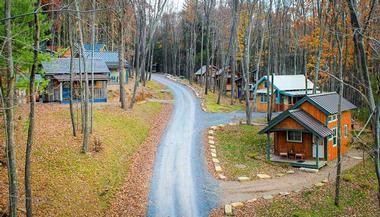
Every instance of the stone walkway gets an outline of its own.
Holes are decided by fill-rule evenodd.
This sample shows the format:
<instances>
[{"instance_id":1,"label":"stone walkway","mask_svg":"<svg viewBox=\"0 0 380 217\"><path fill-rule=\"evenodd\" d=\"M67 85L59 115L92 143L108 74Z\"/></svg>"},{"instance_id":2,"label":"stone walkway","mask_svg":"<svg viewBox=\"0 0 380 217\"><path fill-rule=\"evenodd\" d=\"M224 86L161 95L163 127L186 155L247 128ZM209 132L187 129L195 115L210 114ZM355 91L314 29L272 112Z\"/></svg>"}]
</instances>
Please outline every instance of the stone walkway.
<instances>
[{"instance_id":1,"label":"stone walkway","mask_svg":"<svg viewBox=\"0 0 380 217\"><path fill-rule=\"evenodd\" d=\"M318 183L326 182L326 180L333 181L336 174L336 161L328 162L328 165L316 173L309 173L301 171L298 169L294 168L295 173L280 177L276 177L271 179L267 179L243 182L235 181L220 181L220 187L222 188L220 205L233 203L234 202L251 200L260 197L271 198L271 196L282 194L286 194L293 191L297 192L306 188L310 188ZM353 149L347 155L342 158L342 169L345 170L351 168L362 161L361 159L362 153Z\"/></svg>"}]
</instances>

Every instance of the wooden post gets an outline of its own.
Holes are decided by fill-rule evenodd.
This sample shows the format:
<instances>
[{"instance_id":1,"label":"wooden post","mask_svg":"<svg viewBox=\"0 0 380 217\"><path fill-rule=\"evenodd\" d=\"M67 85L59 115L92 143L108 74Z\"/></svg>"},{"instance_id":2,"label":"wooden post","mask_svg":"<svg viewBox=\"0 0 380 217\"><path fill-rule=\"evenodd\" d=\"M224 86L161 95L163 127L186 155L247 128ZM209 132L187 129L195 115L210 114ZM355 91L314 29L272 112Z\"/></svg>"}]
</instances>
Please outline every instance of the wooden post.
<instances>
[{"instance_id":1,"label":"wooden post","mask_svg":"<svg viewBox=\"0 0 380 217\"><path fill-rule=\"evenodd\" d=\"M267 139L266 150L266 158L268 162L270 159L270 134L268 131L267 135Z\"/></svg>"},{"instance_id":2,"label":"wooden post","mask_svg":"<svg viewBox=\"0 0 380 217\"><path fill-rule=\"evenodd\" d=\"M316 139L316 166L318 170L319 168L319 147L320 139L318 136Z\"/></svg>"}]
</instances>

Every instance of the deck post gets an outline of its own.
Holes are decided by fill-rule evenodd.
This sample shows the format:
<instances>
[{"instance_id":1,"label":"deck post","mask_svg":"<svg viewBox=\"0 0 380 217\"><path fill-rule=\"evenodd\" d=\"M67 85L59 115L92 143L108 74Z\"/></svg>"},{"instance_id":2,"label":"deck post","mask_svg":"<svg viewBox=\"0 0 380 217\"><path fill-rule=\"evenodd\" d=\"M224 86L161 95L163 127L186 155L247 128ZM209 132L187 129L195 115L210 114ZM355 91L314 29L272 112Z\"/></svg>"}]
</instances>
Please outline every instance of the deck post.
<instances>
[{"instance_id":1,"label":"deck post","mask_svg":"<svg viewBox=\"0 0 380 217\"><path fill-rule=\"evenodd\" d=\"M267 139L266 150L266 157L267 161L270 161L270 134L268 131L267 135Z\"/></svg>"},{"instance_id":2,"label":"deck post","mask_svg":"<svg viewBox=\"0 0 380 217\"><path fill-rule=\"evenodd\" d=\"M316 139L316 166L318 170L319 168L319 145L320 139L318 136Z\"/></svg>"}]
</instances>

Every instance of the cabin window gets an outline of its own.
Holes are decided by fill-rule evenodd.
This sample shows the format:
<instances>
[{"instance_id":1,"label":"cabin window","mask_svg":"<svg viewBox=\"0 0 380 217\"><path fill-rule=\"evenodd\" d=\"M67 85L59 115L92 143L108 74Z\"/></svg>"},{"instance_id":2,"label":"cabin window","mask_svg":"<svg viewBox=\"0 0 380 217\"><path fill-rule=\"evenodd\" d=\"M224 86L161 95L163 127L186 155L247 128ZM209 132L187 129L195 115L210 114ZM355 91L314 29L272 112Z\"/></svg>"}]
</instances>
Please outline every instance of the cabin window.
<instances>
[{"instance_id":1,"label":"cabin window","mask_svg":"<svg viewBox=\"0 0 380 217\"><path fill-rule=\"evenodd\" d=\"M337 144L337 128L336 127L332 129L333 133L332 135L328 136L328 140L333 140L333 146L334 148Z\"/></svg>"},{"instance_id":2,"label":"cabin window","mask_svg":"<svg viewBox=\"0 0 380 217\"><path fill-rule=\"evenodd\" d=\"M332 115L328 116L328 120L329 124L331 122L333 122L337 120L337 115L335 114L336 115Z\"/></svg>"},{"instance_id":3,"label":"cabin window","mask_svg":"<svg viewBox=\"0 0 380 217\"><path fill-rule=\"evenodd\" d=\"M268 81L265 81L264 83L264 87L267 88L268 86Z\"/></svg>"},{"instance_id":4,"label":"cabin window","mask_svg":"<svg viewBox=\"0 0 380 217\"><path fill-rule=\"evenodd\" d=\"M348 126L346 123L344 126L344 137L347 138L348 136Z\"/></svg>"},{"instance_id":5,"label":"cabin window","mask_svg":"<svg viewBox=\"0 0 380 217\"><path fill-rule=\"evenodd\" d=\"M268 97L265 95L261 95L260 99L261 103L267 103L268 101Z\"/></svg>"},{"instance_id":6,"label":"cabin window","mask_svg":"<svg viewBox=\"0 0 380 217\"><path fill-rule=\"evenodd\" d=\"M300 131L287 131L287 141L290 142L297 142L301 143L302 141L302 132Z\"/></svg>"}]
</instances>

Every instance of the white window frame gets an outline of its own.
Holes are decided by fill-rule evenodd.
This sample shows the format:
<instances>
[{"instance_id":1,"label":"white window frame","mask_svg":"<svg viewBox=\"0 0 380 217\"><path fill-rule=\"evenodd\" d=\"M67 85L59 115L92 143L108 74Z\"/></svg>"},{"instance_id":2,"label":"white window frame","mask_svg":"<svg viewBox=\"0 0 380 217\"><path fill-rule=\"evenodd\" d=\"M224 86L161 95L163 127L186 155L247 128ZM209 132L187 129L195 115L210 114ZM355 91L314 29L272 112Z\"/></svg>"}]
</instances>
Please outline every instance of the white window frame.
<instances>
[{"instance_id":1,"label":"white window frame","mask_svg":"<svg viewBox=\"0 0 380 217\"><path fill-rule=\"evenodd\" d=\"M260 98L260 102L263 104L267 104L268 103L268 99L267 95L261 95ZM263 101L263 98L267 100Z\"/></svg>"},{"instance_id":2,"label":"white window frame","mask_svg":"<svg viewBox=\"0 0 380 217\"><path fill-rule=\"evenodd\" d=\"M303 135L302 131L286 131L286 136L287 142L291 142L302 143L303 141ZM293 140L289 139L289 132L293 132L300 133L301 137L300 136L300 140Z\"/></svg>"},{"instance_id":3,"label":"white window frame","mask_svg":"<svg viewBox=\"0 0 380 217\"><path fill-rule=\"evenodd\" d=\"M332 140L333 142L333 147L336 147L337 145L337 127L335 127L331 129L333 131L333 135L330 135L328 138L328 140ZM334 141L334 137L335 139L335 144Z\"/></svg>"},{"instance_id":4,"label":"white window frame","mask_svg":"<svg viewBox=\"0 0 380 217\"><path fill-rule=\"evenodd\" d=\"M337 114L333 114L333 115L328 116L328 123L334 122L337 121Z\"/></svg>"},{"instance_id":5,"label":"white window frame","mask_svg":"<svg viewBox=\"0 0 380 217\"><path fill-rule=\"evenodd\" d=\"M348 126L346 123L344 126L344 137L347 138L348 136Z\"/></svg>"}]
</instances>

